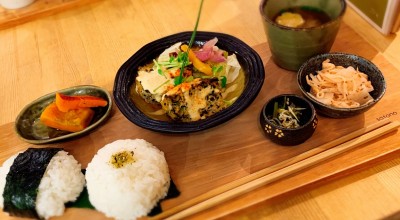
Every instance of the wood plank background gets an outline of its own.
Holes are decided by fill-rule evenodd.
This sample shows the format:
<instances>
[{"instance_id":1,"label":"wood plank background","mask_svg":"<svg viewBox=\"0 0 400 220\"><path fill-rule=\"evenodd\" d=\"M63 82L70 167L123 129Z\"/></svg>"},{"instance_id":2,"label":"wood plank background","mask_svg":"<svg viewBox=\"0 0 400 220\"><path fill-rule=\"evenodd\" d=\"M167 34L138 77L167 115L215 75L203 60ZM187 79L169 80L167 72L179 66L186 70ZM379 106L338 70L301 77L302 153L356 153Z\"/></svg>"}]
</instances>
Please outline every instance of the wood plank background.
<instances>
[{"instance_id":1,"label":"wood plank background","mask_svg":"<svg viewBox=\"0 0 400 220\"><path fill-rule=\"evenodd\" d=\"M119 111L115 105L111 117L105 124L88 135L84 137L66 142L45 145L41 147L55 146L64 148L73 155L85 167L97 150L106 144L118 139L137 138L145 139L161 149L165 153L169 166L172 178L182 193L178 198L165 201L163 205L163 209L168 209L217 187L292 157L376 121L381 117L392 112L400 112L400 107L391 104L400 97L399 91L395 89L398 72L382 57L350 28L346 25L342 25L339 34L332 51L355 53L372 60L383 72L388 84L387 92L383 99L373 108L364 114L348 119L332 119L319 116L319 124L315 133L307 142L295 147L284 147L276 145L265 138L258 123L258 114L263 104L271 97L283 93L293 93L300 94L295 78L295 73L278 68L271 60L268 45L264 43L254 47L264 61L266 78L263 87L253 104L241 114L233 119L217 127L197 133L175 135L159 133L145 130L129 122ZM12 124L7 125L0 127L0 141L2 148L0 155L0 162L4 161L7 157L31 145L20 141L12 129ZM295 188L309 184L316 180L304 179L304 181L297 182L296 186L280 187L270 198L286 193ZM375 144L366 146L372 154L364 156L358 164L368 161L372 158L377 158L376 154L383 156L384 152L374 150ZM392 147L387 153L397 149L396 142L400 140L400 135L384 141L386 145ZM240 206L233 209L223 208L224 212L217 208L218 216L244 206L240 202ZM332 170L347 170L342 164L337 164ZM264 199L268 197L260 193L252 192L247 196L260 196ZM329 176L324 174L317 179L325 178ZM354 161L351 156L345 160ZM397 114L393 119L400 119ZM354 167L353 163L348 168ZM270 191L270 187L264 190ZM256 199L251 201L260 202Z\"/></svg>"},{"instance_id":2,"label":"wood plank background","mask_svg":"<svg viewBox=\"0 0 400 220\"><path fill-rule=\"evenodd\" d=\"M64 11L91 3L96 2L101 0L35 0L35 2L28 6L23 8L17 9L7 9L0 7L0 29L4 29L12 27L40 18L54 14Z\"/></svg>"},{"instance_id":3,"label":"wood plank background","mask_svg":"<svg viewBox=\"0 0 400 220\"><path fill-rule=\"evenodd\" d=\"M205 11L209 12L207 19L202 20L200 29L223 32L234 35L251 45L262 57L266 71L265 83L258 97L248 109L233 120L213 129L193 134L183 135L167 135L144 130L132 124L124 118L115 106L111 117L103 126L83 138L46 146L61 146L73 154L85 167L95 152L105 144L117 139L130 138L143 138L153 143L166 153L172 176L182 193L181 197L163 203L163 207L167 209L215 187L247 175L265 167L313 148L343 134L374 122L380 118L393 112L399 113L399 107L394 105L399 97L397 88L399 71L394 66L400 65L392 59L398 51L390 47L393 38L382 38L366 27L358 28L359 22L354 22L354 16L345 18L337 40L332 50L359 54L371 60L381 68L388 82L387 94L377 106L366 113L351 119L336 120L320 117L320 123L312 139L297 147L283 147L274 145L264 138L257 123L259 112L263 103L274 95L286 92L299 93L292 73L278 68L270 59L269 49L258 16L258 1L239 1L232 5L229 1L220 1L205 5ZM83 6L56 16L43 16L31 17L38 22L13 23L9 26L23 24L0 32L0 62L3 73L7 74L1 88L17 87L12 90L2 90L0 97L1 103L12 103L8 107L0 109L0 141L0 164L11 154L31 146L18 139L14 133L12 121L15 116L24 105L41 95L69 86L80 84L95 84L111 90L113 78L117 68L134 52L146 43L165 35L192 29L193 15L187 12L196 10L197 5L190 5L184 0L177 1L172 5L163 1L151 1L110 0L93 2L90 6ZM352 171L365 168L386 155L397 154L398 133L385 136L387 138L362 147L350 153L304 172L260 189L231 202L199 214L198 219L225 215L257 203L269 207L272 201L284 200L292 192L300 193L317 185L315 181L331 180L348 169ZM104 219L103 215L93 210L70 209L59 219L75 219L90 216L90 219ZM179 18L183 21L171 26L167 23L153 23L163 18L161 11L168 9L172 18ZM227 217L249 216L260 206L256 206ZM397 203L393 202L385 205L385 210L398 210ZM214 8L223 8L231 13L227 16ZM336 217L349 217L344 213L329 213ZM312 212L309 216L322 217L322 213ZM318 205L313 203L305 208L311 210ZM367 41L357 33L370 37L371 41ZM287 207L277 206L274 212ZM54 13L70 9L67 7L62 10L53 10ZM384 51L389 56L384 56L378 51ZM4 213L0 213L0 218L7 218ZM400 116L396 115L391 118L398 120ZM326 214L334 211L325 209ZM300 194L300 200L307 202ZM86 0L76 0L83 4ZM244 26L250 31L242 31ZM61 1L47 1L56 3ZM32 86L32 82L39 83Z\"/></svg>"}]
</instances>

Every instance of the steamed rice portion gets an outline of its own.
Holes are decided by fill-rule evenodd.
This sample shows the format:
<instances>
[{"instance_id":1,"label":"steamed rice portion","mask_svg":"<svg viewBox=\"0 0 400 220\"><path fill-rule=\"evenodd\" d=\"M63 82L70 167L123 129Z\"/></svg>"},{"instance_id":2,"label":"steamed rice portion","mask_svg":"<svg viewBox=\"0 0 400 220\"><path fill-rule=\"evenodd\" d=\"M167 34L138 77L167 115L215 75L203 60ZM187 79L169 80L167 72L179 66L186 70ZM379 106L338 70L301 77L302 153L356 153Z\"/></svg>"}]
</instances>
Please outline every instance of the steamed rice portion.
<instances>
[{"instance_id":1,"label":"steamed rice portion","mask_svg":"<svg viewBox=\"0 0 400 220\"><path fill-rule=\"evenodd\" d=\"M107 145L100 149L89 164L86 170L86 175L87 187L91 204L99 211L103 212L108 217L112 217L118 219L135 219L147 215L157 203L158 201L166 196L170 185L170 178L167 163L164 156L164 153L151 144L141 139L133 140L118 140Z\"/></svg>"},{"instance_id":2,"label":"steamed rice portion","mask_svg":"<svg viewBox=\"0 0 400 220\"><path fill-rule=\"evenodd\" d=\"M14 161L16 157L17 157L19 153L16 154L8 158L3 164L0 168L0 196L0 209L3 209L4 205L4 201L3 194L6 183L6 178Z\"/></svg>"},{"instance_id":3,"label":"steamed rice portion","mask_svg":"<svg viewBox=\"0 0 400 220\"><path fill-rule=\"evenodd\" d=\"M75 160L73 156L64 151L60 151L52 158L40 183L38 195L36 201L36 209L39 215L47 219L52 216L61 216L64 212L65 206L64 204L71 201L75 201L83 190L85 183L85 179L84 175L81 171L81 165Z\"/></svg>"},{"instance_id":4,"label":"steamed rice portion","mask_svg":"<svg viewBox=\"0 0 400 220\"><path fill-rule=\"evenodd\" d=\"M60 216L64 213L65 207L65 203L76 200L84 188L85 182L85 178L81 170L81 165L77 162L73 156L64 151L60 151L52 157L40 182L36 202L36 211L41 218L47 219L53 216ZM11 157L4 162L2 167L0 167L0 194L3 195L4 190L6 183L6 177L14 161L18 154ZM0 196L0 208L3 209L4 203L3 196Z\"/></svg>"}]
</instances>

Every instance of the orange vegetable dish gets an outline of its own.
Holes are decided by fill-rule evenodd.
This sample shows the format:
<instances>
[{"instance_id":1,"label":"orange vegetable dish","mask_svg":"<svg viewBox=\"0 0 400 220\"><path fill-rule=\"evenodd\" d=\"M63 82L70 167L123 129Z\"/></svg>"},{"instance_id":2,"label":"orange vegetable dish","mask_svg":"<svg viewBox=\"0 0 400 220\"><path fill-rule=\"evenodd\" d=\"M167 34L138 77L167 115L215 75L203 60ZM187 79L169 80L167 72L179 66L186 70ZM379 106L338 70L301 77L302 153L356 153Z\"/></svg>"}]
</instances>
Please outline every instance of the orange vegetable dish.
<instances>
[{"instance_id":1,"label":"orange vegetable dish","mask_svg":"<svg viewBox=\"0 0 400 220\"><path fill-rule=\"evenodd\" d=\"M72 109L86 108L97 107L103 107L107 105L107 101L99 97L93 96L70 96L64 95L60 93L56 93L56 104L60 111L65 112L66 112Z\"/></svg>"},{"instance_id":2,"label":"orange vegetable dish","mask_svg":"<svg viewBox=\"0 0 400 220\"><path fill-rule=\"evenodd\" d=\"M77 132L82 130L86 128L90 123L94 115L94 110L91 109L91 107L103 107L107 105L107 101L101 98L93 96L69 96L58 93L56 93L56 101L47 106L42 113L40 117L41 122L45 124L46 126L66 131L73 132Z\"/></svg>"}]
</instances>

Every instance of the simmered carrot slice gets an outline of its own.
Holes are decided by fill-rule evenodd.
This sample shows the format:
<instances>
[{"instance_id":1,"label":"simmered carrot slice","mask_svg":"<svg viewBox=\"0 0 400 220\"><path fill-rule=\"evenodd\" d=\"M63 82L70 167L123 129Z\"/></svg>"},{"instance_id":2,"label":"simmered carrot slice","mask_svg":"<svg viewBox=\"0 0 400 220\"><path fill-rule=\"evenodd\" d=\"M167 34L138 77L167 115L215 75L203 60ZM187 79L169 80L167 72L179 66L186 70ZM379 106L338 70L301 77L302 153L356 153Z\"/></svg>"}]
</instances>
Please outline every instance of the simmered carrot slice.
<instances>
[{"instance_id":1,"label":"simmered carrot slice","mask_svg":"<svg viewBox=\"0 0 400 220\"><path fill-rule=\"evenodd\" d=\"M56 104L59 110L63 112L66 112L72 109L84 108L99 107L103 107L107 105L107 101L102 98L94 96L89 96L85 95L81 96L70 96L59 93L56 93Z\"/></svg>"}]
</instances>

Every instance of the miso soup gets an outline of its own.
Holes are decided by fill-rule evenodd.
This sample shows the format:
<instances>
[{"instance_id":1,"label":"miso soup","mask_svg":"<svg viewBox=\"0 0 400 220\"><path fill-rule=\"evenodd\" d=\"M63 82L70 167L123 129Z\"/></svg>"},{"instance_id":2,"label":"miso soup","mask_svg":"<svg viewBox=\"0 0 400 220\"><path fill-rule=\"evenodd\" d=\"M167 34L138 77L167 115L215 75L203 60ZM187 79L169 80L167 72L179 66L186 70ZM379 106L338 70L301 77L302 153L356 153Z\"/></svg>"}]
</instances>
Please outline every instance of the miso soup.
<instances>
[{"instance_id":1,"label":"miso soup","mask_svg":"<svg viewBox=\"0 0 400 220\"><path fill-rule=\"evenodd\" d=\"M296 28L310 28L319 26L330 21L331 19L328 14L327 14L322 10L313 7L305 6L299 6L297 7L293 7L283 10L275 16L273 20L277 23L281 25Z\"/></svg>"}]
</instances>

